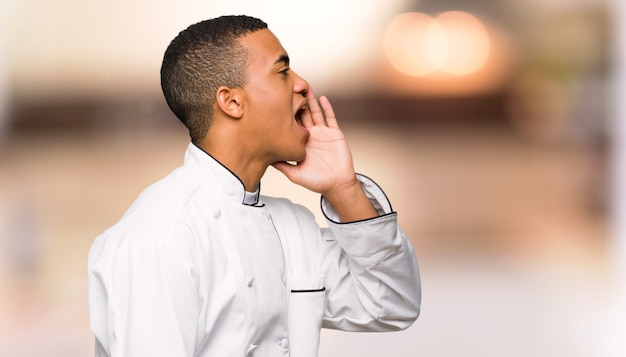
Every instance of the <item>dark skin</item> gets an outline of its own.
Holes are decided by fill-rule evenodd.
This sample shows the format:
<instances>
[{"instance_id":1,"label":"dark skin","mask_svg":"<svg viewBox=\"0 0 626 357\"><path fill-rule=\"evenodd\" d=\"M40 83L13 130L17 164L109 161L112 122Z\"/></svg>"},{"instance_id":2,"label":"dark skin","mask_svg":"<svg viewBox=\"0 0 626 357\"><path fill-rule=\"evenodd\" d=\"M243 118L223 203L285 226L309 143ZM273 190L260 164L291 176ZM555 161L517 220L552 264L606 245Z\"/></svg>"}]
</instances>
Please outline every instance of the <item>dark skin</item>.
<instances>
[{"instance_id":1,"label":"dark skin","mask_svg":"<svg viewBox=\"0 0 626 357\"><path fill-rule=\"evenodd\" d=\"M247 84L240 88L221 87L217 90L213 122L200 146L236 174L242 181L247 191L255 191L268 166L273 166L294 183L322 195L334 207L342 222L356 221L371 218L378 215L357 180L349 147L339 126L329 100L323 96L318 100L307 82L290 69L287 53L271 31L264 29L242 36L239 41L247 49L248 61L246 76Z\"/></svg>"}]
</instances>

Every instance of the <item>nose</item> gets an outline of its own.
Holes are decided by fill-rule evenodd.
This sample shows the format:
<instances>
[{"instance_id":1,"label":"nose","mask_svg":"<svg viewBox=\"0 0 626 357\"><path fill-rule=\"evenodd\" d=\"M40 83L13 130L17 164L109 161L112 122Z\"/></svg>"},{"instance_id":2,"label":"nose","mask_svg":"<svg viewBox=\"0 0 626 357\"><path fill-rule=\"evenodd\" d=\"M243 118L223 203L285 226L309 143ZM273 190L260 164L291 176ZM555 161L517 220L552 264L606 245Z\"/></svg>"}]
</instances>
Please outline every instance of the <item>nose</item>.
<instances>
[{"instance_id":1,"label":"nose","mask_svg":"<svg viewBox=\"0 0 626 357\"><path fill-rule=\"evenodd\" d=\"M295 79L293 85L293 89L294 93L298 93L304 96L306 96L306 94L309 89L309 83L297 74L297 73L293 72L295 77Z\"/></svg>"}]
</instances>

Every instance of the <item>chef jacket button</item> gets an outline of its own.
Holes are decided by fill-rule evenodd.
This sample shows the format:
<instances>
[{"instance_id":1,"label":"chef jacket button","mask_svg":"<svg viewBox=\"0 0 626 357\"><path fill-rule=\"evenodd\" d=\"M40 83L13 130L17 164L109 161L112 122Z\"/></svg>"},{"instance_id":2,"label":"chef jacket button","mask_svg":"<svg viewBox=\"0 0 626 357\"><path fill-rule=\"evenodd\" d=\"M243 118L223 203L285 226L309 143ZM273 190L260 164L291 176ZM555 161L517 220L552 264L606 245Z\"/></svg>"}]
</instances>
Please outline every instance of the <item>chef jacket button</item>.
<instances>
[{"instance_id":1,"label":"chef jacket button","mask_svg":"<svg viewBox=\"0 0 626 357\"><path fill-rule=\"evenodd\" d=\"M251 277L248 277L247 281L247 285L248 287L252 287L254 280L254 276L249 276Z\"/></svg>"},{"instance_id":2,"label":"chef jacket button","mask_svg":"<svg viewBox=\"0 0 626 357\"><path fill-rule=\"evenodd\" d=\"M213 217L216 219L218 219L221 215L221 209L217 208L216 208L213 213Z\"/></svg>"},{"instance_id":3,"label":"chef jacket button","mask_svg":"<svg viewBox=\"0 0 626 357\"><path fill-rule=\"evenodd\" d=\"M289 345L287 338L283 338L279 341L279 345L284 349L286 349L290 346Z\"/></svg>"}]
</instances>

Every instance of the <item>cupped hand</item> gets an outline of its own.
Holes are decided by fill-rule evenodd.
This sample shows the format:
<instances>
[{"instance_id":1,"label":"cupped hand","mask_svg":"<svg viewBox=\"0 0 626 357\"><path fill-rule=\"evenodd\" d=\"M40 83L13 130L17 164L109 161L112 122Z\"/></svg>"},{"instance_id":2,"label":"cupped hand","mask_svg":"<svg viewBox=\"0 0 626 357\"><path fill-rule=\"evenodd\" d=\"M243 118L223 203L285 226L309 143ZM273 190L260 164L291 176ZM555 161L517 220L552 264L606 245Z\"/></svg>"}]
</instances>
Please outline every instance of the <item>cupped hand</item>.
<instances>
[{"instance_id":1,"label":"cupped hand","mask_svg":"<svg viewBox=\"0 0 626 357\"><path fill-rule=\"evenodd\" d=\"M339 128L336 117L331 104L325 96L320 97L319 102L310 88L306 93L307 103L306 107L301 117L302 125L309 130L310 136L305 146L306 152L305 159L293 165L286 162L277 162L272 165L281 172L291 181L312 191L325 195L340 189L346 186L353 185L357 182L350 150L343 133Z\"/></svg>"}]
</instances>

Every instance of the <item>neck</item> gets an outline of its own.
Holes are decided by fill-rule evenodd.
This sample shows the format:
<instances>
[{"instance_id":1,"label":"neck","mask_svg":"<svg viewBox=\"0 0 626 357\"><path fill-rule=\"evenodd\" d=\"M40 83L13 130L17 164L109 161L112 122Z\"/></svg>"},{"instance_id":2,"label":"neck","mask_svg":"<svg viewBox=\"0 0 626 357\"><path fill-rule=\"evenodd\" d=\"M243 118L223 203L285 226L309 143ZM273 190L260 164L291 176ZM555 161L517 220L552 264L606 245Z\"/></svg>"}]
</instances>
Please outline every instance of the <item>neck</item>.
<instances>
[{"instance_id":1,"label":"neck","mask_svg":"<svg viewBox=\"0 0 626 357\"><path fill-rule=\"evenodd\" d=\"M245 145L237 145L235 141L229 140L226 135L214 138L207 135L203 141L197 144L200 148L209 154L227 168L240 179L243 184L246 191L250 192L254 192L257 188L262 177L267 169L269 164L257 159L247 151Z\"/></svg>"}]
</instances>

